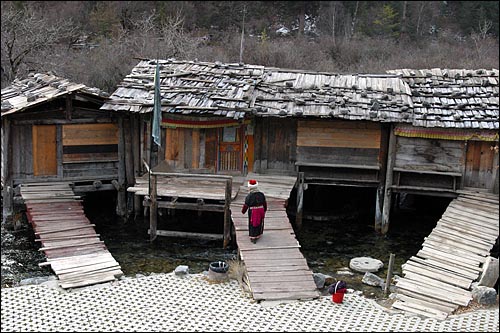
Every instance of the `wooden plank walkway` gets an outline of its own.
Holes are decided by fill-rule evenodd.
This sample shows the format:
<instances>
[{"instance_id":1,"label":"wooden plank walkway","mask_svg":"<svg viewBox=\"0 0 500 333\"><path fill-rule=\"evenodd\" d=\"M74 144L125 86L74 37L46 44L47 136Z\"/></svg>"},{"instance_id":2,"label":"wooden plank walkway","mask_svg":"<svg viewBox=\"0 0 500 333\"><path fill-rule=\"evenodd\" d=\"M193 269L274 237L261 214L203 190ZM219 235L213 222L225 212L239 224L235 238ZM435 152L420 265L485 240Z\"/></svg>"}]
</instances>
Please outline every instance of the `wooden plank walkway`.
<instances>
[{"instance_id":1,"label":"wooden plank walkway","mask_svg":"<svg viewBox=\"0 0 500 333\"><path fill-rule=\"evenodd\" d=\"M94 229L94 225L87 218L84 213L80 198L75 195L69 183L65 182L53 183L33 183L21 185L21 194L27 209L27 217L34 230L37 241L42 242L39 251L43 251L47 258L47 262L38 265L43 266L50 265L57 276L61 287L65 289L112 281L123 274L120 266L106 248L104 242L100 240Z\"/></svg>"},{"instance_id":2,"label":"wooden plank walkway","mask_svg":"<svg viewBox=\"0 0 500 333\"><path fill-rule=\"evenodd\" d=\"M259 189L265 194L268 205L263 236L254 244L250 242L248 234L248 215L240 213L248 191L245 180L237 196L231 203L231 213L236 232L236 238L241 259L245 264L249 285L255 300L288 300L311 299L319 297L319 293L314 282L312 272L309 268L305 259L300 251L300 246L296 238L292 227L288 219L284 205L296 181L296 177L274 176L268 176L253 174L249 174L247 179L256 179L259 183Z\"/></svg>"},{"instance_id":3,"label":"wooden plank walkway","mask_svg":"<svg viewBox=\"0 0 500 333\"><path fill-rule=\"evenodd\" d=\"M434 318L444 319L451 314L461 306L467 306L472 299L470 288L472 283L479 278L482 272L482 266L494 245L499 234L499 196L494 194L467 190L459 191L459 196L452 201L436 226L425 240L420 251L402 266L404 276L396 283L397 291L396 300L391 307Z\"/></svg>"}]
</instances>

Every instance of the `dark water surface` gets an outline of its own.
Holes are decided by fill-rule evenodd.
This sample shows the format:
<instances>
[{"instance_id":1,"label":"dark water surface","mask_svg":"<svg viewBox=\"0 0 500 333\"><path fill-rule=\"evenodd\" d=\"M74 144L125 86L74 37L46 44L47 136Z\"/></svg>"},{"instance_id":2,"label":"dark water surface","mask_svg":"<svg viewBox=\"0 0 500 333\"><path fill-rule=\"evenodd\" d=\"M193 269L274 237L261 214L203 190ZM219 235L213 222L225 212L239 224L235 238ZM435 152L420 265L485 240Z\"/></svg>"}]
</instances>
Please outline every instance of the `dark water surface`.
<instances>
[{"instance_id":1,"label":"dark water surface","mask_svg":"<svg viewBox=\"0 0 500 333\"><path fill-rule=\"evenodd\" d=\"M425 237L429 234L446 207L450 200L446 199L421 197L412 209L398 210L391 216L391 222L388 234L382 236L374 231L373 224L372 199L367 201L365 197L371 198L373 193L369 192L364 194L356 194L357 200L348 200L349 204L338 203L336 209L327 209L326 213L334 216L327 221L304 220L302 228L295 231L301 246L301 250L313 272L319 272L346 281L349 289L362 290L367 297L383 297L381 288L368 286L361 283L363 273L351 272L351 275L341 275L337 272L348 267L351 258L367 256L384 261L384 267L375 274L385 280L390 253L395 253L394 274L401 275L401 265L418 252ZM114 197L108 194L88 195L84 202L86 213L110 252L120 264L125 275L171 272L179 265L188 265L191 273L200 273L207 270L211 261L235 259L237 254L235 248L223 249L221 241L205 241L176 238L159 237L151 244L147 231L150 221L141 216L135 221L123 222L114 215L115 206ZM2 288L16 285L23 279L31 277L53 275L48 267L39 268L37 263L44 262L44 255L38 251L39 245L35 243L32 228L25 221L21 230L15 231L2 227ZM158 229L181 230L201 232L222 233L222 214L204 213L200 216L195 212L177 211L174 216L167 216L165 211L160 219ZM312 211L325 206L316 200L307 207ZM326 201L333 200L334 196L328 196Z\"/></svg>"}]
</instances>

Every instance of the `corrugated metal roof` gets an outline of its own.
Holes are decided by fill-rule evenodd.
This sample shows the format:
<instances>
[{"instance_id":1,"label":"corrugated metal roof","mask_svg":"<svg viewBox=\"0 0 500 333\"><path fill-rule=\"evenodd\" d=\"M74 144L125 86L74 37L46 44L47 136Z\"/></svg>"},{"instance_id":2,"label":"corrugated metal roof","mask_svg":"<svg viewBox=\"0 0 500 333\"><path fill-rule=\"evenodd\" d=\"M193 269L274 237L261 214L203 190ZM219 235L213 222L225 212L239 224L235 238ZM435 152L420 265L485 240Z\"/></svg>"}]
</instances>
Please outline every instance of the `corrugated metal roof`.
<instances>
[{"instance_id":1,"label":"corrugated metal roof","mask_svg":"<svg viewBox=\"0 0 500 333\"><path fill-rule=\"evenodd\" d=\"M411 87L414 110L414 118L412 124L419 127L467 128L480 129L499 129L499 72L496 68L491 70L481 69L476 70L456 69L400 69L387 71L388 73L397 74Z\"/></svg>"},{"instance_id":2,"label":"corrugated metal roof","mask_svg":"<svg viewBox=\"0 0 500 333\"><path fill-rule=\"evenodd\" d=\"M97 88L90 88L83 84L72 83L68 80L54 75L50 73L37 73L31 75L25 79L15 79L11 85L1 90L1 116L4 116L15 113L36 105L76 91L97 97L104 100L109 94Z\"/></svg>"}]
</instances>

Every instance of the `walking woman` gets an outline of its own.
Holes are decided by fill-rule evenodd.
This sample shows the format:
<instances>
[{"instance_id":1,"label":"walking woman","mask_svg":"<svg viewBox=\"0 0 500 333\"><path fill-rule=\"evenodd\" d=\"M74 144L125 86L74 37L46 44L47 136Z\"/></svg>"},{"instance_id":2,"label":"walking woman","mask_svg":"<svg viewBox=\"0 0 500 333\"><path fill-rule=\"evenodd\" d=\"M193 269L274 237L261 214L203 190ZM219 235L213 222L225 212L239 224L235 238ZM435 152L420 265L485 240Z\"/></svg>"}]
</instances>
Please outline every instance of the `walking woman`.
<instances>
[{"instance_id":1,"label":"walking woman","mask_svg":"<svg viewBox=\"0 0 500 333\"><path fill-rule=\"evenodd\" d=\"M248 181L248 187L250 191L245 199L245 203L242 208L242 213L245 214L248 209L249 224L248 222L249 232L249 236L252 243L256 243L257 240L262 236L264 228L264 221L265 213L267 210L267 204L265 196L258 188L258 182L252 179Z\"/></svg>"}]
</instances>

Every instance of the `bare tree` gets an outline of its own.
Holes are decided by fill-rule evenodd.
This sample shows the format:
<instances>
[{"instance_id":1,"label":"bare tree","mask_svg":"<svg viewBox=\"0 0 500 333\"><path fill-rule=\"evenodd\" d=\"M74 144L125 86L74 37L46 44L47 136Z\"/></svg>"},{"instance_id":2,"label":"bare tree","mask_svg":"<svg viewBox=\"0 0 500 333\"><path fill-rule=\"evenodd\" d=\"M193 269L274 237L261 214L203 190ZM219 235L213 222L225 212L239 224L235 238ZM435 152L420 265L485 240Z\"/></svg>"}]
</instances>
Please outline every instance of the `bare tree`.
<instances>
[{"instance_id":1,"label":"bare tree","mask_svg":"<svg viewBox=\"0 0 500 333\"><path fill-rule=\"evenodd\" d=\"M401 24L400 35L400 39L403 39L407 37L407 1L403 1L402 7L403 5L402 11Z\"/></svg>"},{"instance_id":2,"label":"bare tree","mask_svg":"<svg viewBox=\"0 0 500 333\"><path fill-rule=\"evenodd\" d=\"M66 41L68 46L76 37L77 28L70 21L49 21L28 8L24 9L15 9L9 6L2 6L1 19L1 59L2 81L10 82L18 75L21 70L37 69L40 65L36 57L31 57L31 55L40 51L50 49L57 45Z\"/></svg>"},{"instance_id":3,"label":"bare tree","mask_svg":"<svg viewBox=\"0 0 500 333\"><path fill-rule=\"evenodd\" d=\"M358 11L359 5L359 1L356 1L355 9L353 14L351 26L351 33L350 37L352 38L354 36L356 24Z\"/></svg>"}]
</instances>

